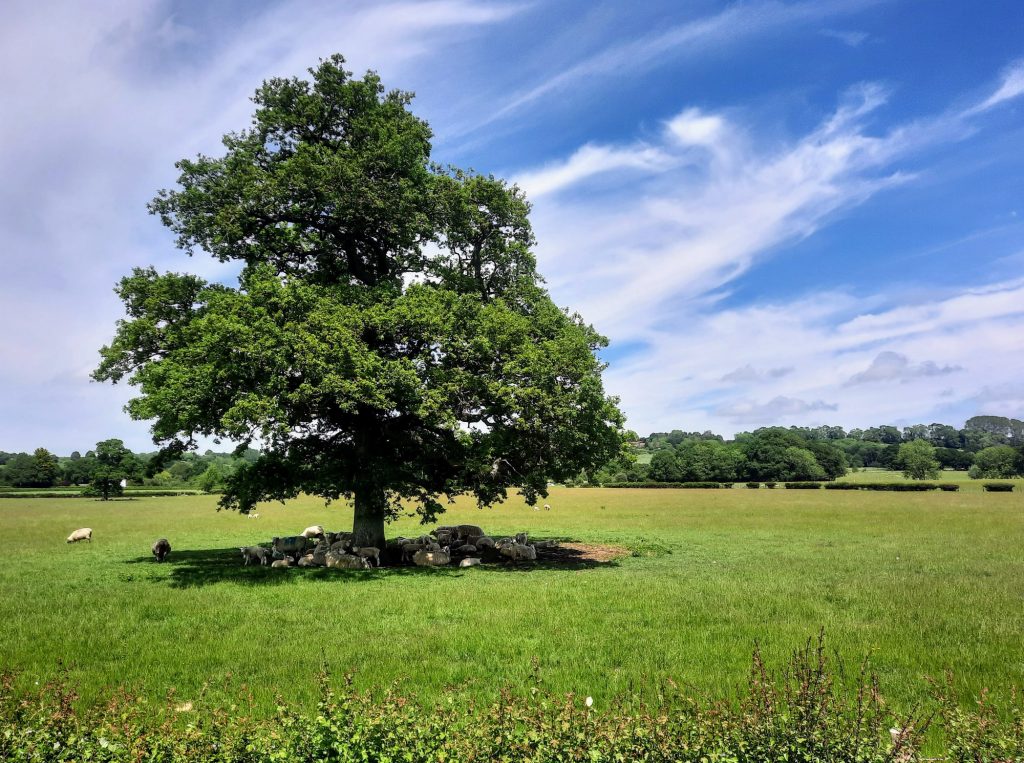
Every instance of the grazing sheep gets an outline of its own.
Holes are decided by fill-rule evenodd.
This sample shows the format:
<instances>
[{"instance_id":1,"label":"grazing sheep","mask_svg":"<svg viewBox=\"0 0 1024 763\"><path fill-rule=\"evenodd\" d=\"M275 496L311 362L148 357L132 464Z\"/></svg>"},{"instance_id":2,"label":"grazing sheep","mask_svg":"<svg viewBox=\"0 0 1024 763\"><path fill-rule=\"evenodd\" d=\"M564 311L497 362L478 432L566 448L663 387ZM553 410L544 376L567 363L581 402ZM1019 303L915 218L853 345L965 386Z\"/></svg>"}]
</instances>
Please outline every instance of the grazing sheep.
<instances>
[{"instance_id":1,"label":"grazing sheep","mask_svg":"<svg viewBox=\"0 0 1024 763\"><path fill-rule=\"evenodd\" d=\"M444 551L430 551L422 549L414 554L413 561L416 566L443 566L448 564L452 561L450 555Z\"/></svg>"},{"instance_id":2,"label":"grazing sheep","mask_svg":"<svg viewBox=\"0 0 1024 763\"><path fill-rule=\"evenodd\" d=\"M352 549L352 553L357 556L364 558L368 560L373 560L375 566L380 567L380 550L375 547L357 547Z\"/></svg>"},{"instance_id":3,"label":"grazing sheep","mask_svg":"<svg viewBox=\"0 0 1024 763\"><path fill-rule=\"evenodd\" d=\"M248 512L247 517L250 519L259 519L260 515L256 512Z\"/></svg>"},{"instance_id":4,"label":"grazing sheep","mask_svg":"<svg viewBox=\"0 0 1024 763\"><path fill-rule=\"evenodd\" d=\"M66 540L67 543L72 543L87 540L91 543L92 529L90 528L80 528L71 533Z\"/></svg>"},{"instance_id":5,"label":"grazing sheep","mask_svg":"<svg viewBox=\"0 0 1024 763\"><path fill-rule=\"evenodd\" d=\"M545 503L543 507L546 511L550 511L551 509L551 508L550 504Z\"/></svg>"},{"instance_id":6,"label":"grazing sheep","mask_svg":"<svg viewBox=\"0 0 1024 763\"><path fill-rule=\"evenodd\" d=\"M287 568L293 565L289 558L283 558L285 559L276 560L272 562L270 566L273 568Z\"/></svg>"},{"instance_id":7,"label":"grazing sheep","mask_svg":"<svg viewBox=\"0 0 1024 763\"><path fill-rule=\"evenodd\" d=\"M166 538L160 538L152 544L152 552L158 562L162 562L168 556L171 551L171 546L169 542Z\"/></svg>"},{"instance_id":8,"label":"grazing sheep","mask_svg":"<svg viewBox=\"0 0 1024 763\"><path fill-rule=\"evenodd\" d=\"M240 547L240 552L244 560L244 565L248 566L250 562L254 561L264 566L268 565L272 560L272 552L268 549L258 546L252 547Z\"/></svg>"},{"instance_id":9,"label":"grazing sheep","mask_svg":"<svg viewBox=\"0 0 1024 763\"><path fill-rule=\"evenodd\" d=\"M319 525L307 527L301 534L302 537L309 538L322 537L324 534L324 528Z\"/></svg>"},{"instance_id":10,"label":"grazing sheep","mask_svg":"<svg viewBox=\"0 0 1024 763\"><path fill-rule=\"evenodd\" d=\"M314 555L311 553L300 558L296 566L303 567L310 567L319 566L314 561Z\"/></svg>"},{"instance_id":11,"label":"grazing sheep","mask_svg":"<svg viewBox=\"0 0 1024 763\"><path fill-rule=\"evenodd\" d=\"M369 561L365 558L348 554L337 554L333 552L329 552L326 557L327 561L327 567L338 569L370 569Z\"/></svg>"},{"instance_id":12,"label":"grazing sheep","mask_svg":"<svg viewBox=\"0 0 1024 763\"><path fill-rule=\"evenodd\" d=\"M308 539L304 536L299 536L277 537L272 538L272 547L275 552L282 554L291 556L300 555L305 551Z\"/></svg>"},{"instance_id":13,"label":"grazing sheep","mask_svg":"<svg viewBox=\"0 0 1024 763\"><path fill-rule=\"evenodd\" d=\"M514 543L500 548L500 553L515 562L522 561L536 561L536 551L533 546Z\"/></svg>"},{"instance_id":14,"label":"grazing sheep","mask_svg":"<svg viewBox=\"0 0 1024 763\"><path fill-rule=\"evenodd\" d=\"M473 566L480 565L483 561L479 558L473 557L469 557L461 560L459 564L460 568Z\"/></svg>"}]
</instances>

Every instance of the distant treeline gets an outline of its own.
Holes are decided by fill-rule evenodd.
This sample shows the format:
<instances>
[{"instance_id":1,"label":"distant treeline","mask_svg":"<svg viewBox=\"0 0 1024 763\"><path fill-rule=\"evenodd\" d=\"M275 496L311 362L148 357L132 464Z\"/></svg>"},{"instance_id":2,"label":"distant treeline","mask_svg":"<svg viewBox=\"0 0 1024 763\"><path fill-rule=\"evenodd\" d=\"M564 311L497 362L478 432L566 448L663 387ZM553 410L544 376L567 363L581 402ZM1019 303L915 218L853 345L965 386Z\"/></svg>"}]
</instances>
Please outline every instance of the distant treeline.
<instances>
[{"instance_id":1,"label":"distant treeline","mask_svg":"<svg viewBox=\"0 0 1024 763\"><path fill-rule=\"evenodd\" d=\"M90 486L104 497L119 493L122 480L129 485L165 488L198 488L211 492L220 488L226 478L244 463L255 461L259 455L258 451L249 448L240 454L218 453L208 450L204 454L188 453L172 459L163 458L157 453L134 453L117 438L98 442L94 448L83 453L74 450L69 456L58 456L41 447L31 453L12 453L0 451L0 486L31 488L48 488L60 486Z\"/></svg>"},{"instance_id":2,"label":"distant treeline","mask_svg":"<svg viewBox=\"0 0 1024 763\"><path fill-rule=\"evenodd\" d=\"M853 468L874 467L902 470L909 478L933 478L940 469L968 470L974 478L1006 478L1024 475L1024 421L996 416L977 416L969 419L961 429L938 423L900 428L888 425L847 431L838 426L802 427L768 427L737 434L732 441L712 432L655 432L631 443L627 453L594 473L582 475L580 480L593 483L651 482L779 482L835 479ZM636 457L642 453L652 454L648 464Z\"/></svg>"}]
</instances>

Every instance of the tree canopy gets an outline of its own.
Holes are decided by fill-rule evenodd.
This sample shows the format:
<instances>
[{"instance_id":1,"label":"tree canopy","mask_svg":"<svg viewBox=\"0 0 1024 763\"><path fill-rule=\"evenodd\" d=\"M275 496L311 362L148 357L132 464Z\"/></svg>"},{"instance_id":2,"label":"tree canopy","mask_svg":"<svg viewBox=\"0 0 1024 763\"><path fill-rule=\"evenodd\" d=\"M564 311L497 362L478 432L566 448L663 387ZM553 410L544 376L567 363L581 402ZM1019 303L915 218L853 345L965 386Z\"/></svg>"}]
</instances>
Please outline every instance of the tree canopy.
<instances>
[{"instance_id":1,"label":"tree canopy","mask_svg":"<svg viewBox=\"0 0 1024 763\"><path fill-rule=\"evenodd\" d=\"M180 161L178 189L160 191L150 208L177 236L178 247L242 265L236 287L206 282L193 275L138 268L116 288L127 310L93 377L116 382L126 378L141 391L126 407L133 419L152 420L153 439L169 454L193 449L200 435L262 445L262 454L228 476L222 506L247 511L260 500L285 499L304 492L330 498L354 497L356 531L368 545L383 542L384 519L396 516L402 499L413 499L425 521L443 509L437 498L470 492L484 505L504 499L510 487L519 487L530 502L545 494L547 484L598 466L620 451L622 417L615 400L604 393L596 352L607 341L581 319L553 304L535 267L528 203L519 189L496 178L431 164L430 128L409 111L410 94L385 90L373 72L355 80L338 55L310 70L313 79L271 79L257 89L251 128L224 136L225 155Z\"/></svg>"}]
</instances>

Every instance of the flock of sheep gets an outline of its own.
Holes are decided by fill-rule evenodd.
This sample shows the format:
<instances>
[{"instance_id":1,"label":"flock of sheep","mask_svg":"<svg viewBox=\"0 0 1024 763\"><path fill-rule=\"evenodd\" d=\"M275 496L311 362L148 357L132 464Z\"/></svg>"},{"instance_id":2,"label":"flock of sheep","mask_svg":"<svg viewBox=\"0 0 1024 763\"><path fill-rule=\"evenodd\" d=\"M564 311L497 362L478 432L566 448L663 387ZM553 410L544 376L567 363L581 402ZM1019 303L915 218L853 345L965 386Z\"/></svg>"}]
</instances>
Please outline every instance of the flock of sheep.
<instances>
[{"instance_id":1,"label":"flock of sheep","mask_svg":"<svg viewBox=\"0 0 1024 763\"><path fill-rule=\"evenodd\" d=\"M487 561L536 561L537 549L557 545L554 540L530 543L526 532L496 540L486 534L480 526L464 524L452 526L443 526L417 538L397 537L387 542L385 548L359 545L351 532L328 533L319 525L308 527L299 536L273 537L270 547L258 546L239 547L245 566L252 563L279 568L292 566L349 569L368 569L382 566L382 559L390 565L411 564L424 567L445 566L457 563L459 567L475 566ZM171 552L171 545L165 537L153 542L151 551L158 562L164 561ZM80 528L69 535L66 542L92 541L92 528Z\"/></svg>"},{"instance_id":2,"label":"flock of sheep","mask_svg":"<svg viewBox=\"0 0 1024 763\"><path fill-rule=\"evenodd\" d=\"M456 564L460 567L474 566L487 561L534 561L537 557L537 549L555 545L553 541L530 543L526 532L496 540L474 525L443 526L417 538L397 537L387 542L384 548L360 545L351 532L328 533L322 526L316 525L307 528L298 536L274 537L269 547L261 546L239 547L245 566L254 563L276 567L323 567L345 569L368 569L388 565L444 566Z\"/></svg>"},{"instance_id":3,"label":"flock of sheep","mask_svg":"<svg viewBox=\"0 0 1024 763\"><path fill-rule=\"evenodd\" d=\"M162 562L171 553L171 546L169 542L166 538L159 538L153 544L151 549L158 562ZM92 541L93 528L81 528L72 532L66 540L68 544L83 541Z\"/></svg>"}]
</instances>

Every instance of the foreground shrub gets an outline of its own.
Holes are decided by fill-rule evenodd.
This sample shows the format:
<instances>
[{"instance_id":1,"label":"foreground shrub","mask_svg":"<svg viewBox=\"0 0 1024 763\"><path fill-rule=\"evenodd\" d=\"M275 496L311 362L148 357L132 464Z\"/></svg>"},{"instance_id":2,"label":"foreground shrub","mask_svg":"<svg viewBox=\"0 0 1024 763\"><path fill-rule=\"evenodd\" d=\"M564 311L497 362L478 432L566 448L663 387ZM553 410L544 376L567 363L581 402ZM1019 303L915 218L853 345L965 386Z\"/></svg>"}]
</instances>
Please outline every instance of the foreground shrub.
<instances>
[{"instance_id":1,"label":"foreground shrub","mask_svg":"<svg viewBox=\"0 0 1024 763\"><path fill-rule=\"evenodd\" d=\"M745 486L749 489L759 489L760 487L760 483L758 482L747 482Z\"/></svg>"},{"instance_id":2,"label":"foreground shrub","mask_svg":"<svg viewBox=\"0 0 1024 763\"><path fill-rule=\"evenodd\" d=\"M1000 483L990 482L988 483L984 483L983 487L985 491L992 492L1012 492L1014 488L1014 483Z\"/></svg>"},{"instance_id":3,"label":"foreground shrub","mask_svg":"<svg viewBox=\"0 0 1024 763\"><path fill-rule=\"evenodd\" d=\"M228 708L207 707L201 698L186 707L172 698L159 710L125 693L112 697L107 703L83 710L76 708L76 696L63 679L25 696L15 696L13 676L4 676L0 696L0 760L16 762L66 760L191 762L214 761L518 761L581 763L588 761L840 761L871 763L914 759L929 722L922 716L897 716L887 709L873 677L863 668L848 691L836 687L845 683L827 660L821 639L798 652L780 673L769 672L756 649L747 691L736 703L698 701L668 681L653 706L628 696L599 709L582 697L553 695L540 689L536 669L534 686L515 693L505 688L491 705L477 705L452 691L435 706L426 707L392 689L378 694L355 692L349 675L337 689L324 670L318 677L320 700L311 714L280 704L272 718L254 719L250 697ZM970 751L990 743L973 738L975 716L951 714L959 750ZM987 725L975 736L983 740L1014 738ZM904 730L893 738L889 728Z\"/></svg>"}]
</instances>

